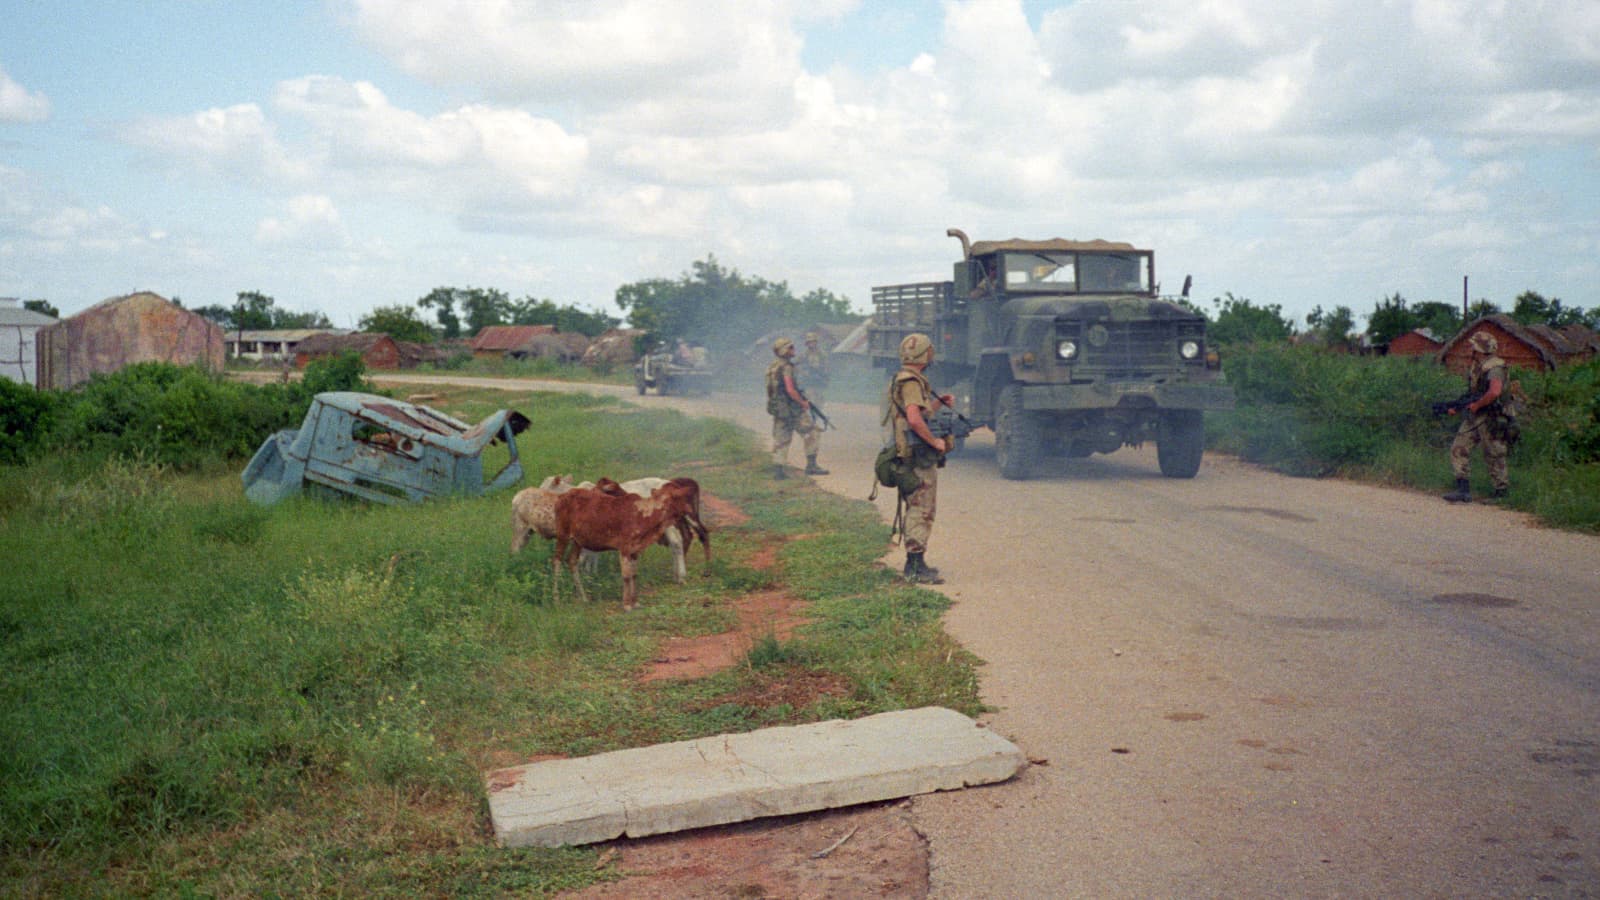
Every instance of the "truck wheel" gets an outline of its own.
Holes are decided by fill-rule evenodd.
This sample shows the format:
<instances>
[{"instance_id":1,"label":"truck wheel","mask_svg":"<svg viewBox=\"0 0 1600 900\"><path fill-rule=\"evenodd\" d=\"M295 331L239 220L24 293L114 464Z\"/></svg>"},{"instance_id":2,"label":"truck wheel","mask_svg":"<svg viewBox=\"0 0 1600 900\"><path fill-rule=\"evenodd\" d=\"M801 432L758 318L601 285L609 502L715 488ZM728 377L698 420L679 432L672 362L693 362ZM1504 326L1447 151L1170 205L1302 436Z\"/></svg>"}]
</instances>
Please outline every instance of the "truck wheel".
<instances>
[{"instance_id":1,"label":"truck wheel","mask_svg":"<svg viewBox=\"0 0 1600 900\"><path fill-rule=\"evenodd\" d=\"M1166 413L1161 422L1157 438L1158 463L1163 476L1173 478L1193 478L1199 470L1204 448L1204 429L1202 412L1194 410L1179 410Z\"/></svg>"},{"instance_id":2,"label":"truck wheel","mask_svg":"<svg viewBox=\"0 0 1600 900\"><path fill-rule=\"evenodd\" d=\"M635 383L637 393L642 396L647 392L647 385L642 375L636 374Z\"/></svg>"},{"instance_id":3,"label":"truck wheel","mask_svg":"<svg viewBox=\"0 0 1600 900\"><path fill-rule=\"evenodd\" d=\"M1023 408L1021 385L1011 384L1002 390L998 401L995 428L995 455L1002 477L1011 480L1023 480L1031 477L1043 453L1043 428L1038 417Z\"/></svg>"}]
</instances>

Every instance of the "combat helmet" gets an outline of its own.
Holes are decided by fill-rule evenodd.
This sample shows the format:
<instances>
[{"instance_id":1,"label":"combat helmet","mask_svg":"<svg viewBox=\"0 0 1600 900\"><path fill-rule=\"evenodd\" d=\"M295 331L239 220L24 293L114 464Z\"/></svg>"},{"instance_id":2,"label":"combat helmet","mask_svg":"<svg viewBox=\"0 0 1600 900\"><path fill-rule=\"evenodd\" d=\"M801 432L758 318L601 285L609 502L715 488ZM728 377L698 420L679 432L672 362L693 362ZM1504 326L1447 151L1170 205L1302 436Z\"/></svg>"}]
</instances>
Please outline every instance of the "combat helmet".
<instances>
[{"instance_id":1,"label":"combat helmet","mask_svg":"<svg viewBox=\"0 0 1600 900\"><path fill-rule=\"evenodd\" d=\"M1498 342L1494 337L1486 332L1481 331L1474 334L1469 340L1470 346L1475 350L1482 353L1492 355L1498 351Z\"/></svg>"},{"instance_id":2,"label":"combat helmet","mask_svg":"<svg viewBox=\"0 0 1600 900\"><path fill-rule=\"evenodd\" d=\"M775 340L772 345L772 349L775 356L782 357L794 349L794 345L792 340L786 337L780 337Z\"/></svg>"},{"instance_id":3,"label":"combat helmet","mask_svg":"<svg viewBox=\"0 0 1600 900\"><path fill-rule=\"evenodd\" d=\"M904 337L899 346L899 357L902 364L928 364L932 360L933 345L931 340L927 335L920 333L913 333Z\"/></svg>"}]
</instances>

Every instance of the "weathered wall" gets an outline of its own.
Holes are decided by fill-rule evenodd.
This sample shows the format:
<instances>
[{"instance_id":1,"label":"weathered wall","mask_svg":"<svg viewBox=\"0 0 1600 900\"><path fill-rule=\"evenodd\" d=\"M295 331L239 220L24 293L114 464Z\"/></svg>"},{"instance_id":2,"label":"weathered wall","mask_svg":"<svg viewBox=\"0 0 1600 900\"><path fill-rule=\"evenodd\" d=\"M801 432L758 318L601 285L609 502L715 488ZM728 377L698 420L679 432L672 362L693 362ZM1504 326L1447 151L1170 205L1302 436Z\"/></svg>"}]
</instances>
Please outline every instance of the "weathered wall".
<instances>
[{"instance_id":1,"label":"weathered wall","mask_svg":"<svg viewBox=\"0 0 1600 900\"><path fill-rule=\"evenodd\" d=\"M225 343L222 328L204 317L183 309L155 294L144 292L108 300L38 332L39 385L44 388L67 389L87 381L92 374L114 372L134 362L156 361L185 365L198 365L217 372L224 366Z\"/></svg>"}]
</instances>

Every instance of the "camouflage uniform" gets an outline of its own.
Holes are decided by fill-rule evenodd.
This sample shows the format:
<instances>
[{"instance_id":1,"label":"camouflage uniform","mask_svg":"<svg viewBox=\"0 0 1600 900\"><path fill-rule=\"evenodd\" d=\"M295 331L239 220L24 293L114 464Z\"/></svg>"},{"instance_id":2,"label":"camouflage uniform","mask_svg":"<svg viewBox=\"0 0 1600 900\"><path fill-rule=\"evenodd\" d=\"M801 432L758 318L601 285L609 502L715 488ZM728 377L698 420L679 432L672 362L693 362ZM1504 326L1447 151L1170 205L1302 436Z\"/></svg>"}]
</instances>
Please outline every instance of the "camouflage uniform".
<instances>
[{"instance_id":1,"label":"camouflage uniform","mask_svg":"<svg viewBox=\"0 0 1600 900\"><path fill-rule=\"evenodd\" d=\"M905 411L910 406L920 406L928 416L934 407L933 391L927 377L910 368L901 368L892 380L889 391L889 404L892 417L896 455L902 460L911 460L914 472L921 481L920 486L907 497L903 529L904 545L907 553L920 554L925 553L936 515L937 483L939 454L921 445L913 446L909 423Z\"/></svg>"},{"instance_id":2,"label":"camouflage uniform","mask_svg":"<svg viewBox=\"0 0 1600 900\"><path fill-rule=\"evenodd\" d=\"M820 442L820 432L808 411L788 395L784 385L784 376L795 377L794 361L779 350L779 344L791 348L793 343L784 338L775 344L774 350L778 357L769 366L766 373L767 411L772 415L773 461L778 477L784 477L782 473L794 435L800 434L809 464L808 469L813 469Z\"/></svg>"},{"instance_id":3,"label":"camouflage uniform","mask_svg":"<svg viewBox=\"0 0 1600 900\"><path fill-rule=\"evenodd\" d=\"M806 348L796 357L797 383L806 393L807 398L814 403L825 403L824 397L830 381L830 374L828 354L817 346L818 335L809 332L806 336Z\"/></svg>"},{"instance_id":4,"label":"camouflage uniform","mask_svg":"<svg viewBox=\"0 0 1600 900\"><path fill-rule=\"evenodd\" d=\"M1491 355L1474 362L1468 376L1469 392L1479 394L1488 391L1491 380L1501 383L1502 398L1474 412L1463 411L1464 418L1451 445L1450 458L1454 476L1460 482L1469 479L1472 451L1481 444L1492 486L1497 494L1504 494L1509 486L1507 460L1509 445L1505 438L1507 417L1504 404L1510 400L1506 361L1493 354L1497 349L1491 338L1483 344L1489 348L1480 350ZM1480 346L1476 339L1487 335L1474 335L1474 347Z\"/></svg>"}]
</instances>

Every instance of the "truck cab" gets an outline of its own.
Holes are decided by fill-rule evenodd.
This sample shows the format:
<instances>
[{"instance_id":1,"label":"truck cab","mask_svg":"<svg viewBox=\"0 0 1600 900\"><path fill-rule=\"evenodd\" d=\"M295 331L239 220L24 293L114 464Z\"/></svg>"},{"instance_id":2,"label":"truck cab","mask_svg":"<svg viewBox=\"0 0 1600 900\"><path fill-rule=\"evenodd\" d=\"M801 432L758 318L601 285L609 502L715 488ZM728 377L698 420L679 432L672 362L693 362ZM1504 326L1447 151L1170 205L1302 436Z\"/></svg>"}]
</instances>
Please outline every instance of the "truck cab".
<instances>
[{"instance_id":1,"label":"truck cab","mask_svg":"<svg viewBox=\"0 0 1600 900\"><path fill-rule=\"evenodd\" d=\"M935 363L928 373L935 384L956 394L962 413L996 432L996 460L1006 478L1028 478L1047 455L1086 456L1155 440L1162 472L1170 477L1194 477L1203 451L1203 410L1231 408L1233 394L1220 380L1220 365L1206 343L1205 316L1160 296L1153 252L1122 242L1051 239L970 242L958 229L949 230L963 248L950 281L874 287L875 318L868 342L873 361L887 368L898 365L898 340L914 331L926 332L936 343Z\"/></svg>"}]
</instances>

